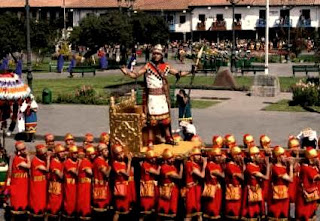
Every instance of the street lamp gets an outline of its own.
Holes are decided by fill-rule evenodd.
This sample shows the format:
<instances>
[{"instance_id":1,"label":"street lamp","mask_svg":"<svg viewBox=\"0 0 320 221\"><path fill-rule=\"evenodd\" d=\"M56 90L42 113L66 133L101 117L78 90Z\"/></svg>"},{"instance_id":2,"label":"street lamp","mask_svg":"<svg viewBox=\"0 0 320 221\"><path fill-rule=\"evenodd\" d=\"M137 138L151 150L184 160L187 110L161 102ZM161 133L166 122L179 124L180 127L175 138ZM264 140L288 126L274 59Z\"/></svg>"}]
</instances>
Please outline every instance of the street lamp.
<instances>
[{"instance_id":1,"label":"street lamp","mask_svg":"<svg viewBox=\"0 0 320 221\"><path fill-rule=\"evenodd\" d=\"M232 18L233 16L232 21L232 47L231 64L231 72L235 72L235 46L236 42L235 37L235 5L236 5L240 2L244 0L227 0L227 2L229 2L232 6Z\"/></svg>"},{"instance_id":2,"label":"street lamp","mask_svg":"<svg viewBox=\"0 0 320 221\"><path fill-rule=\"evenodd\" d=\"M28 84L31 90L32 90L32 83L33 77L32 73L31 60L31 50L30 33L30 9L29 0L26 0L26 6L25 4L26 12L26 32L27 38L26 36L27 44L27 78Z\"/></svg>"}]
</instances>

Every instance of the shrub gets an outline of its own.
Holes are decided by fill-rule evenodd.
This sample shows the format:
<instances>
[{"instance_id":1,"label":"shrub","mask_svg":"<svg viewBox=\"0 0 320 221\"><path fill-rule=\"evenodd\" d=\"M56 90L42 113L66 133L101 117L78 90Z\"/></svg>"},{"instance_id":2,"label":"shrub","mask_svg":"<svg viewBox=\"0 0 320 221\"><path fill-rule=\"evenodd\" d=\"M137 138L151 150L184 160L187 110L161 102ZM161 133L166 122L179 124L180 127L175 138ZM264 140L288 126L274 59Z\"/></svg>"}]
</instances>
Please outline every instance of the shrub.
<instances>
[{"instance_id":1,"label":"shrub","mask_svg":"<svg viewBox=\"0 0 320 221\"><path fill-rule=\"evenodd\" d=\"M310 82L306 83L300 80L299 82L295 84L292 88L293 96L293 102L295 105L308 106L319 106L320 104L319 100L320 88L315 84Z\"/></svg>"},{"instance_id":2,"label":"shrub","mask_svg":"<svg viewBox=\"0 0 320 221\"><path fill-rule=\"evenodd\" d=\"M80 87L72 94L73 93L65 94L59 94L57 98L56 103L62 103L81 104L90 104L101 105L105 105L109 104L109 96L106 94L100 94L95 91L91 86L84 85Z\"/></svg>"}]
</instances>

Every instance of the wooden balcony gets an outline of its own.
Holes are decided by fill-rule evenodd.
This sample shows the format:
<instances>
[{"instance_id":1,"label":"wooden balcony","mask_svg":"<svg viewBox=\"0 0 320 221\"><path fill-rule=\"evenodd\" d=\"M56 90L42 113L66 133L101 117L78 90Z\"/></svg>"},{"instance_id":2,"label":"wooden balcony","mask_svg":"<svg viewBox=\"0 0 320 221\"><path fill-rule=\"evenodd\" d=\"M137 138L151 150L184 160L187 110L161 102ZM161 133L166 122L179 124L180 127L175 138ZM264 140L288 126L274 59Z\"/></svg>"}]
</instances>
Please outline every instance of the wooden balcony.
<instances>
[{"instance_id":1,"label":"wooden balcony","mask_svg":"<svg viewBox=\"0 0 320 221\"><path fill-rule=\"evenodd\" d=\"M242 25L241 21L236 21L238 22L234 22L234 26L235 30L242 30Z\"/></svg>"},{"instance_id":2,"label":"wooden balcony","mask_svg":"<svg viewBox=\"0 0 320 221\"><path fill-rule=\"evenodd\" d=\"M206 31L205 23L203 22L199 23L197 25L197 31Z\"/></svg>"},{"instance_id":3,"label":"wooden balcony","mask_svg":"<svg viewBox=\"0 0 320 221\"><path fill-rule=\"evenodd\" d=\"M217 22L213 22L211 28L212 31L225 31L226 29L226 22L224 21L215 21Z\"/></svg>"}]
</instances>

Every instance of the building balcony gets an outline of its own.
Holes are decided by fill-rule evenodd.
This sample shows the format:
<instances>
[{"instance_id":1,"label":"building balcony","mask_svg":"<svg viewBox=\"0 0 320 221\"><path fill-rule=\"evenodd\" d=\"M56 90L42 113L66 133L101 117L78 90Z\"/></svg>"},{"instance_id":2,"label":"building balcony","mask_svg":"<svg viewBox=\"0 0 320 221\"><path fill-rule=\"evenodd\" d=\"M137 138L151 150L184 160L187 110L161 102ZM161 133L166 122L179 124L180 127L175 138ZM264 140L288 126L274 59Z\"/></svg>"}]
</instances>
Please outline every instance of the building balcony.
<instances>
[{"instance_id":1,"label":"building balcony","mask_svg":"<svg viewBox=\"0 0 320 221\"><path fill-rule=\"evenodd\" d=\"M266 25L266 20L262 18L259 18L256 23L256 27L261 28L265 27Z\"/></svg>"},{"instance_id":2,"label":"building balcony","mask_svg":"<svg viewBox=\"0 0 320 221\"><path fill-rule=\"evenodd\" d=\"M237 21L235 22L234 23L234 29L237 30L241 30L242 25L241 21Z\"/></svg>"},{"instance_id":3,"label":"building balcony","mask_svg":"<svg viewBox=\"0 0 320 221\"><path fill-rule=\"evenodd\" d=\"M204 22L199 22L197 25L197 31L206 31L206 27Z\"/></svg>"},{"instance_id":4,"label":"building balcony","mask_svg":"<svg viewBox=\"0 0 320 221\"><path fill-rule=\"evenodd\" d=\"M277 19L275 22L275 26L278 27L292 27L292 19L284 18L279 18L281 19Z\"/></svg>"},{"instance_id":5,"label":"building balcony","mask_svg":"<svg viewBox=\"0 0 320 221\"><path fill-rule=\"evenodd\" d=\"M304 28L307 27L311 27L311 19L299 19L297 26L300 27Z\"/></svg>"},{"instance_id":6,"label":"building balcony","mask_svg":"<svg viewBox=\"0 0 320 221\"><path fill-rule=\"evenodd\" d=\"M214 31L225 31L226 29L226 22L224 21L216 21L212 23L211 30Z\"/></svg>"}]
</instances>

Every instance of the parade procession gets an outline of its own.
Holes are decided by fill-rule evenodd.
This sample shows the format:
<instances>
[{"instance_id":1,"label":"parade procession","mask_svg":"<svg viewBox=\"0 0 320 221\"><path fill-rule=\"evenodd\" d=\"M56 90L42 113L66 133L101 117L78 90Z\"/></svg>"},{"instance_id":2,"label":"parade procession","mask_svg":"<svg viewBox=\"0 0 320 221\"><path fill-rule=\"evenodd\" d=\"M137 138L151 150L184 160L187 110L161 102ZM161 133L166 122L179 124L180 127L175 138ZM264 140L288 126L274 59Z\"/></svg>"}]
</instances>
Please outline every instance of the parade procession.
<instances>
[{"instance_id":1,"label":"parade procession","mask_svg":"<svg viewBox=\"0 0 320 221\"><path fill-rule=\"evenodd\" d=\"M320 160L319 149L316 135L312 129L306 128L299 136L289 136L287 148L272 143L270 137L262 135L256 141L250 133L243 136L243 142L237 142L232 133L223 136L214 135L210 144L204 144L200 136L183 130L178 133L171 129L170 103L166 78L169 73L179 78L190 73L175 70L162 60L163 51L160 45L156 45L153 50L153 59L138 71L121 68L122 73L134 79L144 74L146 86L142 105L137 105L134 91L127 97L122 97L118 103L111 97L109 110L110 124L110 133L104 132L96 140L92 133L86 133L81 144L77 144L73 135L69 133L64 136L64 143L56 141L54 134L45 134L45 142L35 144L34 149L28 150L24 141L16 141L14 154L9 161L9 169L2 186L3 203L6 210L5 216L12 220L134 220L252 220L316 220L316 213L320 199ZM192 125L192 117L187 124L182 118L180 125ZM26 89L26 98L30 92ZM196 66L190 72L194 73Z\"/></svg>"}]
</instances>

